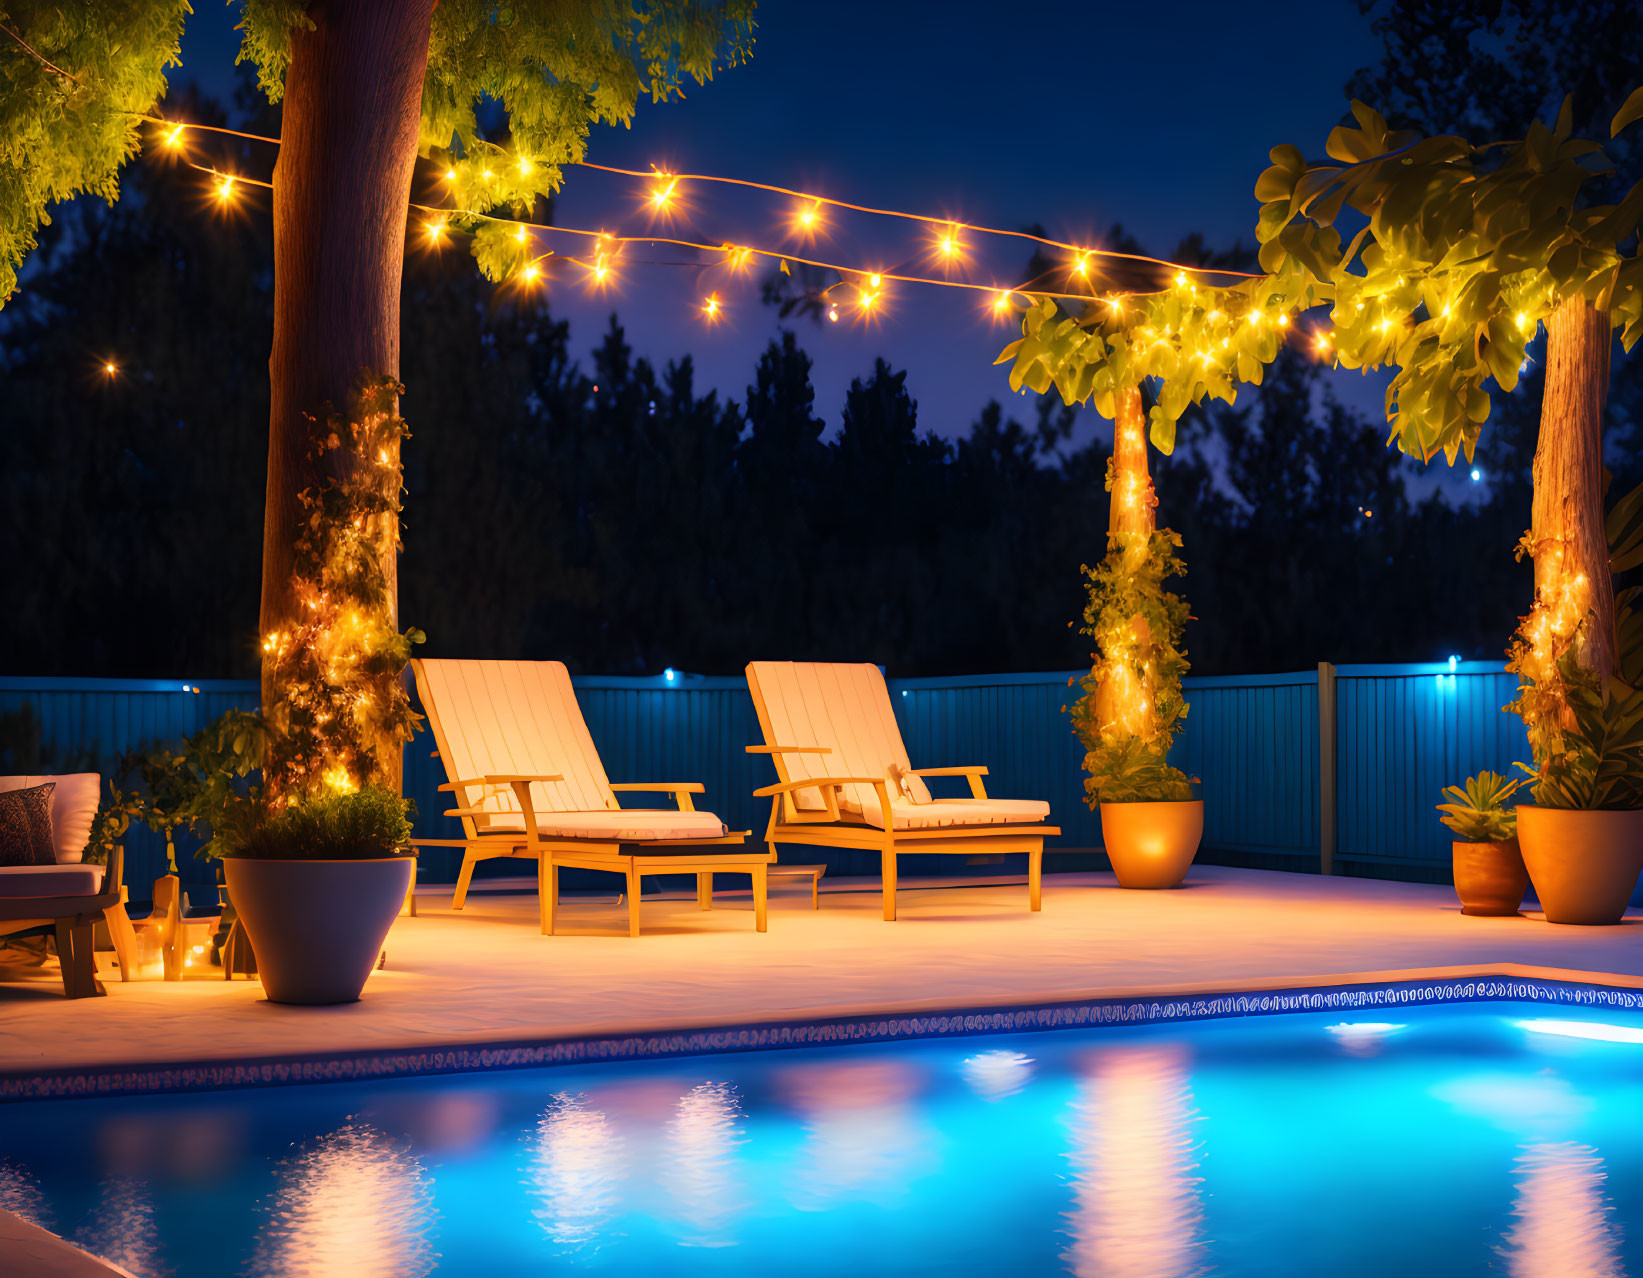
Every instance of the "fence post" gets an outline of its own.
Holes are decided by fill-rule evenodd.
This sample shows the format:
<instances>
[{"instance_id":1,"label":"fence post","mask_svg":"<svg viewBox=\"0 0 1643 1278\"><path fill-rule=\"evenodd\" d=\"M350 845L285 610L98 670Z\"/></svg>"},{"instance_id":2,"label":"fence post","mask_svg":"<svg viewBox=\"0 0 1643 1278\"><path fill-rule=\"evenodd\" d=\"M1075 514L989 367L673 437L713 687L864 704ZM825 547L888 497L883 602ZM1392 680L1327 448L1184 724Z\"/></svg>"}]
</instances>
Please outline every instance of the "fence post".
<instances>
[{"instance_id":1,"label":"fence post","mask_svg":"<svg viewBox=\"0 0 1643 1278\"><path fill-rule=\"evenodd\" d=\"M1336 795L1337 775L1337 708L1336 669L1332 663L1321 661L1318 665L1319 809L1320 872L1324 875L1334 875L1337 827Z\"/></svg>"}]
</instances>

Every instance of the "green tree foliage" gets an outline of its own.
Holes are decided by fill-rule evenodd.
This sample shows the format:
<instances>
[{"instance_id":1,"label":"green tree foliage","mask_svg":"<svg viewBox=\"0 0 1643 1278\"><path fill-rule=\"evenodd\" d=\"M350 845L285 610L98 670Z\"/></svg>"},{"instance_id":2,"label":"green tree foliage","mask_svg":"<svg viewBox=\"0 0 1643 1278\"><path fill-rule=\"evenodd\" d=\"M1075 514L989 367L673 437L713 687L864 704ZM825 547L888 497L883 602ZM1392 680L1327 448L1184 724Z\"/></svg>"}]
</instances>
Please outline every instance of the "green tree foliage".
<instances>
[{"instance_id":1,"label":"green tree foliage","mask_svg":"<svg viewBox=\"0 0 1643 1278\"><path fill-rule=\"evenodd\" d=\"M434 11L418 149L451 167L450 195L457 206L473 214L502 205L523 210L560 187L564 165L582 159L592 123L628 125L642 97L660 103L681 96L685 82L706 83L720 66L735 66L752 55L754 0L651 0L638 6L625 0L549 0L499 7L491 0L444 0ZM176 63L188 0L101 0L96 4L64 4L0 2L0 306L8 298L52 204L86 192L116 200L121 166L140 148L143 124L165 93L164 69ZM282 98L292 32L313 25L305 0L242 0L244 40L239 60L255 65L261 86L271 103ZM474 250L486 272L499 279L524 263L517 246L500 228L488 226L475 239ZM507 111L509 138L499 143L481 127L478 106L496 100Z\"/></svg>"},{"instance_id":2,"label":"green tree foliage","mask_svg":"<svg viewBox=\"0 0 1643 1278\"><path fill-rule=\"evenodd\" d=\"M1573 106L1566 100L1552 128L1535 121L1521 140L1480 145L1454 134L1429 137L1389 128L1384 117L1361 102L1353 102L1354 125L1334 128L1325 147L1334 164L1309 164L1293 144L1276 147L1259 181L1261 264L1278 278L1310 280L1332 302L1333 348L1345 368L1396 367L1385 403L1393 437L1404 451L1426 459L1472 453L1491 408L1490 381L1508 393L1516 387L1530 338L1559 303L1578 296L1610 315L1628 351L1643 331L1643 264L1629 247L1643 212L1643 182L1616 205L1592 204L1582 193L1602 166L1601 146L1573 136ZM1345 246L1336 223L1347 208L1368 221Z\"/></svg>"},{"instance_id":3,"label":"green tree foliage","mask_svg":"<svg viewBox=\"0 0 1643 1278\"><path fill-rule=\"evenodd\" d=\"M119 195L119 168L140 148L142 115L166 92L165 69L177 62L184 17L191 11L187 0L101 0L96 5L7 0L0 4L0 307L17 287L19 267L35 246L39 229L50 222L50 206L89 193L112 203Z\"/></svg>"}]
</instances>

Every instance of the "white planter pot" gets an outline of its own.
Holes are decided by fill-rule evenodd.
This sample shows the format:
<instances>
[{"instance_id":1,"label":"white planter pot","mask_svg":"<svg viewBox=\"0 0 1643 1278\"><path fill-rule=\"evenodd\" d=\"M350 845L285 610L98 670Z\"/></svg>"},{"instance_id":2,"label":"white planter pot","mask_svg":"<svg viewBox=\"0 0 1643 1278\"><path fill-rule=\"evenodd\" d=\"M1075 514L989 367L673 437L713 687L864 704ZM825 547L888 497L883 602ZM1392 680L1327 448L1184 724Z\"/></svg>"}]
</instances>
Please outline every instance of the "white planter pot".
<instances>
[{"instance_id":1,"label":"white planter pot","mask_svg":"<svg viewBox=\"0 0 1643 1278\"><path fill-rule=\"evenodd\" d=\"M224 858L227 889L257 956L258 972L269 1001L298 1004L330 1004L356 1001L381 952L383 941L399 912L411 882L415 858L406 856L363 860L325 860Z\"/></svg>"}]
</instances>

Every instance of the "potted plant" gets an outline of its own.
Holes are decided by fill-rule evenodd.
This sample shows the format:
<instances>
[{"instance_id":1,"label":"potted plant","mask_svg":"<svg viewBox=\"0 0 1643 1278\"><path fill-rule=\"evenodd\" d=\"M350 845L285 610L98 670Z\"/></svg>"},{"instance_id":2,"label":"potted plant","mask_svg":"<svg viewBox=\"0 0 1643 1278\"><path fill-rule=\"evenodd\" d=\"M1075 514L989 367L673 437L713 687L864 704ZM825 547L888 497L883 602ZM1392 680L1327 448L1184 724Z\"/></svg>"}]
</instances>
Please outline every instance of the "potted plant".
<instances>
[{"instance_id":1,"label":"potted plant","mask_svg":"<svg viewBox=\"0 0 1643 1278\"><path fill-rule=\"evenodd\" d=\"M1103 760L1098 783L1100 821L1104 846L1120 887L1137 889L1175 888L1182 883L1201 842L1203 827L1203 801L1193 795L1193 779L1164 762L1162 756L1133 740Z\"/></svg>"},{"instance_id":2,"label":"potted plant","mask_svg":"<svg viewBox=\"0 0 1643 1278\"><path fill-rule=\"evenodd\" d=\"M1451 801L1437 805L1441 821L1459 837L1452 844L1453 881L1464 914L1478 916L1517 916L1529 880L1516 835L1516 811L1505 804L1524 783L1485 770L1464 782L1464 787L1448 786L1442 792Z\"/></svg>"},{"instance_id":3,"label":"potted plant","mask_svg":"<svg viewBox=\"0 0 1643 1278\"><path fill-rule=\"evenodd\" d=\"M383 786L369 786L355 790L328 789L269 807L257 802L245 804L231 829L220 833L228 890L256 954L259 974L269 1001L299 1004L330 1004L357 1001L410 886L415 859L404 850L411 835L407 801Z\"/></svg>"},{"instance_id":4,"label":"potted plant","mask_svg":"<svg viewBox=\"0 0 1643 1278\"><path fill-rule=\"evenodd\" d=\"M1203 832L1203 801L1193 793L1193 780L1166 760L1187 711L1180 680L1188 665L1180 643L1188 613L1184 600L1164 587L1168 577L1185 571L1176 553L1181 538L1170 530L1144 528L1111 532L1108 555L1098 567L1085 569L1089 593L1081 632L1095 640L1094 665L1080 681L1084 694L1071 710L1074 728L1085 745L1086 795L1090 806L1099 808L1104 847L1120 887L1147 889L1179 887L1196 854Z\"/></svg>"},{"instance_id":5,"label":"potted plant","mask_svg":"<svg viewBox=\"0 0 1643 1278\"><path fill-rule=\"evenodd\" d=\"M1537 593L1536 607L1519 630L1508 667L1520 676L1519 695L1509 708L1525 722L1535 764L1519 766L1529 775L1534 804L1518 804L1518 837L1527 870L1548 922L1571 924L1615 924L1623 917L1643 866L1643 619L1633 612L1640 588L1626 588L1614 597L1614 632L1597 634L1591 584L1582 577ZM1616 576L1643 563L1643 485L1617 501L1605 520L1611 571ZM1608 671L1593 667L1599 659Z\"/></svg>"}]
</instances>

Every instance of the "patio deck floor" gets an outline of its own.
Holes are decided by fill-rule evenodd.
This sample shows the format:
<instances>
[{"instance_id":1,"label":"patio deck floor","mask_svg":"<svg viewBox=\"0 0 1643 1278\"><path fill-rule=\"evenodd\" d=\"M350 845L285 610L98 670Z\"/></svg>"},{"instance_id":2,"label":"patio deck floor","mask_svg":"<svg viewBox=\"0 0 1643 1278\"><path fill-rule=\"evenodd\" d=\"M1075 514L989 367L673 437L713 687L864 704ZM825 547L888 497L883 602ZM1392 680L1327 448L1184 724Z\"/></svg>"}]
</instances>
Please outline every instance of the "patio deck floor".
<instances>
[{"instance_id":1,"label":"patio deck floor","mask_svg":"<svg viewBox=\"0 0 1643 1278\"><path fill-rule=\"evenodd\" d=\"M625 910L609 898L565 903L558 937L537 934L535 896L475 893L459 915L447 895L419 895L419 917L399 919L386 944L388 966L372 975L361 1003L334 1008L292 1008L267 1003L257 981L225 981L210 967L182 982L121 982L99 955L107 998L63 1000L55 967L0 974L0 1076L101 1066L232 1060L569 1037L609 1033L1155 993L1234 992L1379 978L1495 973L1592 974L1600 984L1643 986L1643 916L1612 928L1554 927L1535 915L1506 919L1463 918L1448 887L1200 866L1183 891L1123 892L1104 874L1046 875L1043 912L1027 912L1025 886L927 887L914 881L900 892L900 921L884 923L877 890L825 892L820 912L810 910L808 889L773 896L768 934L755 934L746 890L702 914L692 898L646 899L641 938L625 935Z\"/></svg>"}]
</instances>

